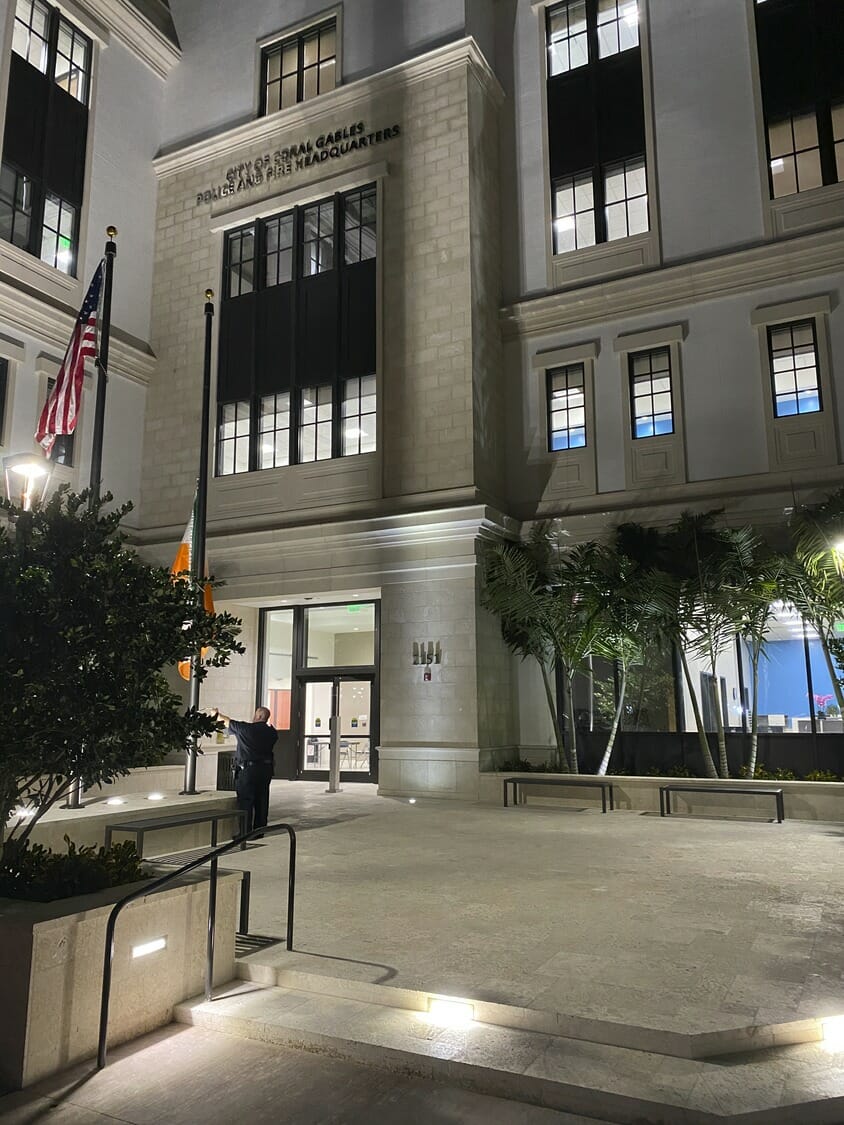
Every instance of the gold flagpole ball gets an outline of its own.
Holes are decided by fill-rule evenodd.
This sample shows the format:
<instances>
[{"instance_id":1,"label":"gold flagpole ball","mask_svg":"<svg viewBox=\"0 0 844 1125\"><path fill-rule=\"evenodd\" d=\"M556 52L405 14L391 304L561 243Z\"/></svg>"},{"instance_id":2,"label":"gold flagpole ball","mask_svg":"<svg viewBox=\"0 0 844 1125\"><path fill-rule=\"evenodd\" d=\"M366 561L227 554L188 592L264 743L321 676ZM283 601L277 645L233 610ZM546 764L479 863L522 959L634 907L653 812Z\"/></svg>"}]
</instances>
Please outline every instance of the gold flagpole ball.
<instances>
[{"instance_id":1,"label":"gold flagpole ball","mask_svg":"<svg viewBox=\"0 0 844 1125\"><path fill-rule=\"evenodd\" d=\"M214 294L213 290L209 288L205 292L205 299L209 302L213 300Z\"/></svg>"},{"instance_id":2,"label":"gold flagpole ball","mask_svg":"<svg viewBox=\"0 0 844 1125\"><path fill-rule=\"evenodd\" d=\"M118 232L116 226L109 226L107 229L107 236L112 240L117 236Z\"/></svg>"}]
</instances>

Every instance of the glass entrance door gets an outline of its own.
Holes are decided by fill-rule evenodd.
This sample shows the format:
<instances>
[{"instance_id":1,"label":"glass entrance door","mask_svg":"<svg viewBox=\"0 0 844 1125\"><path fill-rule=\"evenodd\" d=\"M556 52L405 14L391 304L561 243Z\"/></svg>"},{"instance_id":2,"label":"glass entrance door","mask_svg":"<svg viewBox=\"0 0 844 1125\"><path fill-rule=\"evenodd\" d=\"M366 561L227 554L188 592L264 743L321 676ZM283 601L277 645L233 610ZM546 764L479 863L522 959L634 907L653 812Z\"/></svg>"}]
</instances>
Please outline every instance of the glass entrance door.
<instances>
[{"instance_id":1,"label":"glass entrance door","mask_svg":"<svg viewBox=\"0 0 844 1125\"><path fill-rule=\"evenodd\" d=\"M302 774L327 774L330 764L331 739L334 728L338 731L338 750L341 775L348 775L348 779L369 775L371 766L372 680L341 676L304 680L301 685L300 761Z\"/></svg>"}]
</instances>

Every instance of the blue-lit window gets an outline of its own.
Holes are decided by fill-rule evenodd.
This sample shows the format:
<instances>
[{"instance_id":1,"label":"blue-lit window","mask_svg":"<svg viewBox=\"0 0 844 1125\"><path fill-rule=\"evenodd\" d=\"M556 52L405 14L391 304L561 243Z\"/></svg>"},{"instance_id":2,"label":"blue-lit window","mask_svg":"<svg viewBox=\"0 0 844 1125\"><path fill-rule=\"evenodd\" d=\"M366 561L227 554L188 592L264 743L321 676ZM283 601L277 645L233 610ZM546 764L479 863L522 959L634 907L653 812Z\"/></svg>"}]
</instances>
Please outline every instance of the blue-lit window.
<instances>
[{"instance_id":1,"label":"blue-lit window","mask_svg":"<svg viewBox=\"0 0 844 1125\"><path fill-rule=\"evenodd\" d=\"M768 341L773 387L775 418L818 412L822 409L819 381L817 342L814 320L806 320L768 328Z\"/></svg>"},{"instance_id":2,"label":"blue-lit window","mask_svg":"<svg viewBox=\"0 0 844 1125\"><path fill-rule=\"evenodd\" d=\"M548 384L549 451L557 451L585 447L587 443L585 411L585 370L583 364L571 364L548 372Z\"/></svg>"},{"instance_id":3,"label":"blue-lit window","mask_svg":"<svg viewBox=\"0 0 844 1125\"><path fill-rule=\"evenodd\" d=\"M630 354L629 360L632 424L633 438L639 439L670 434L674 432L674 425L670 352L667 347Z\"/></svg>"}]
</instances>

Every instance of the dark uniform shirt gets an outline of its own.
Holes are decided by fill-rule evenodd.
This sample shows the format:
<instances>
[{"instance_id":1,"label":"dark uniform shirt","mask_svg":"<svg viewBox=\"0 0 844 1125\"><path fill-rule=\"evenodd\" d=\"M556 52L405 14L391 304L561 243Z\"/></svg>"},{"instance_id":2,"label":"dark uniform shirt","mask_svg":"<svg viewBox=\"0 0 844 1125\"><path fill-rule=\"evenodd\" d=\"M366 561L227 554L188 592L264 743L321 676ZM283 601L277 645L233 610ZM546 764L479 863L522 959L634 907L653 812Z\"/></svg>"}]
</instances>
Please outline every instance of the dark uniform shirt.
<instances>
[{"instance_id":1,"label":"dark uniform shirt","mask_svg":"<svg viewBox=\"0 0 844 1125\"><path fill-rule=\"evenodd\" d=\"M250 722L230 720L229 728L237 740L237 746L235 758L236 764L241 765L256 762L269 764L273 762L273 748L279 735L275 728L265 722Z\"/></svg>"}]
</instances>

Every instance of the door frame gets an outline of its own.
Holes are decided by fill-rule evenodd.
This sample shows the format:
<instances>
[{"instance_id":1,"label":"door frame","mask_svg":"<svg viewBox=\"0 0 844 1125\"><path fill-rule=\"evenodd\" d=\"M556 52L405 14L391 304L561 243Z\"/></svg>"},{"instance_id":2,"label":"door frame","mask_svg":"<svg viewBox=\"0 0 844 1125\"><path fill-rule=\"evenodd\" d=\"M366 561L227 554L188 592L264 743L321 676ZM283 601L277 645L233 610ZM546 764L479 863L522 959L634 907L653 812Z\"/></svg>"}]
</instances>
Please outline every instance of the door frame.
<instances>
[{"instance_id":1,"label":"door frame","mask_svg":"<svg viewBox=\"0 0 844 1125\"><path fill-rule=\"evenodd\" d=\"M370 720L368 737L370 745L370 771L340 770L340 780L345 783L362 782L370 783L377 781L377 752L376 748L377 726L377 682L374 672L347 671L326 673L323 669L309 674L299 674L298 708L295 720L297 779L328 782L329 770L307 769L304 764L303 742L304 734L304 712L306 696L305 686L310 683L332 683L332 717L339 705L340 683L367 682L370 686Z\"/></svg>"},{"instance_id":2,"label":"door frame","mask_svg":"<svg viewBox=\"0 0 844 1125\"><path fill-rule=\"evenodd\" d=\"M328 771L305 770L300 749L304 702L303 684L310 680L330 681L336 678L371 682L370 750L370 768L368 773L353 771L341 771L341 781L374 783L378 781L378 743L380 739L380 707L381 599L369 598L364 600L354 600L354 604L374 606L374 661L372 665L307 668L306 663L306 611L310 609L327 608L350 603L339 601L326 602L316 601L305 604L265 606L259 609L258 652L255 692L255 707L265 705L262 693L265 676L265 656L267 615L274 612L293 610L293 635L291 679L291 723L290 736L294 745L295 780L328 780Z\"/></svg>"}]
</instances>

